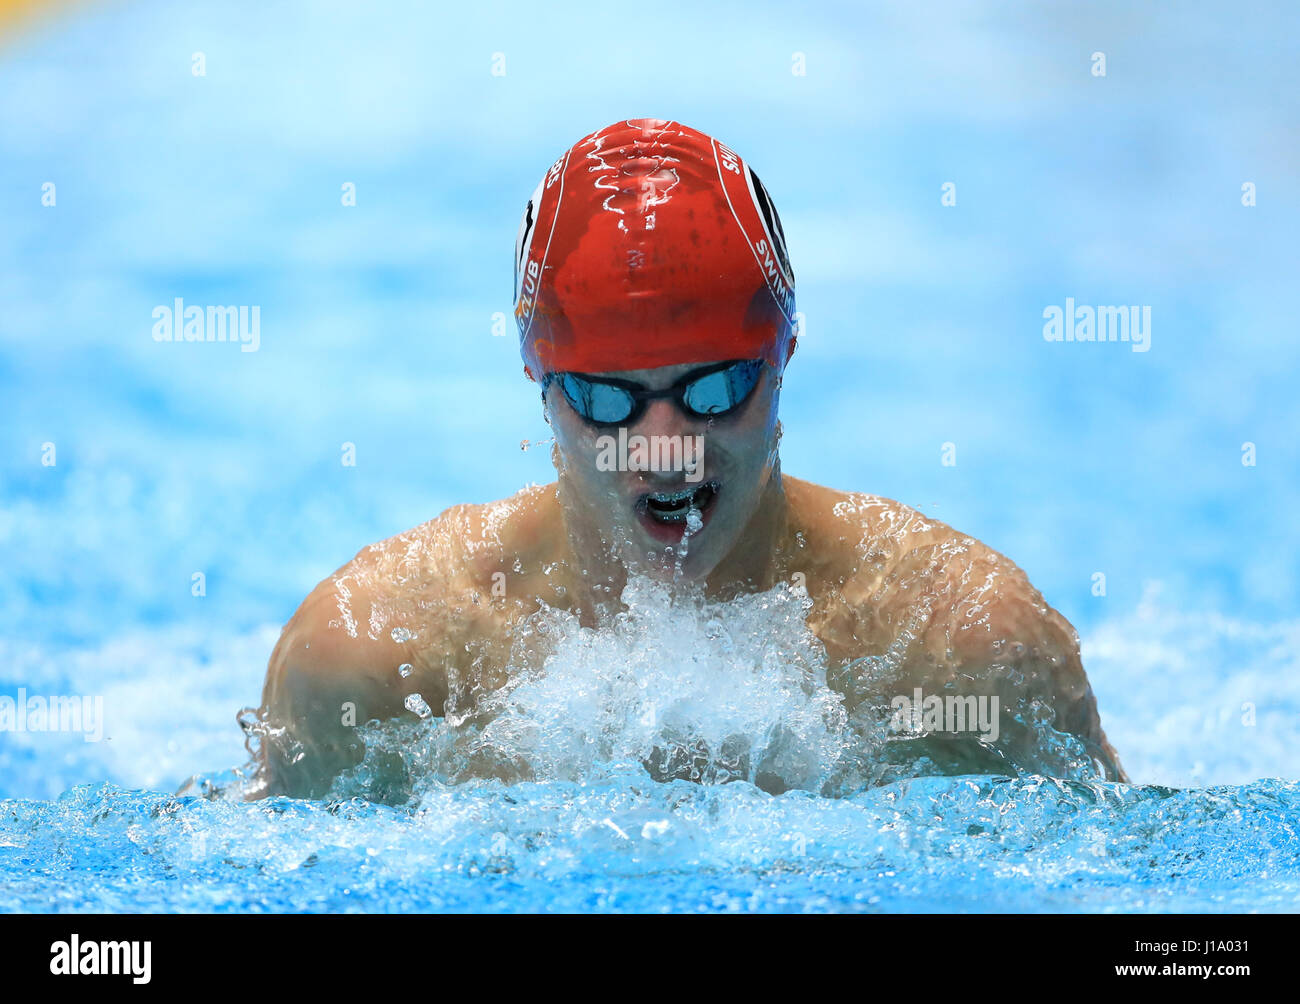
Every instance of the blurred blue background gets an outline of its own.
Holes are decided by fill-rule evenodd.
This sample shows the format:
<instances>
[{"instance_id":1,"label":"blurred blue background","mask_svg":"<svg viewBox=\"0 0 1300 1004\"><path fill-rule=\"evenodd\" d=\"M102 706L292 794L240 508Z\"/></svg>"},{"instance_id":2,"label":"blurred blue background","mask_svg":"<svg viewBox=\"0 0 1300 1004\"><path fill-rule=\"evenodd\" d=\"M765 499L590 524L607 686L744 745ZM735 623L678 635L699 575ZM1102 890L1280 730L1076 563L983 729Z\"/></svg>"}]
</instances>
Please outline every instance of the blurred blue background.
<instances>
[{"instance_id":1,"label":"blurred blue background","mask_svg":"<svg viewBox=\"0 0 1300 1004\"><path fill-rule=\"evenodd\" d=\"M1079 629L1106 726L1136 779L1177 783L1295 774L1300 582L1296 301L1300 116L1294 4L728 4L666 3L623 15L595 6L155 2L83 4L7 26L0 68L0 689L105 694L116 724L99 747L55 735L0 736L0 793L48 796L79 780L162 786L238 760L237 707L255 703L275 632L310 588L365 545L428 519L455 502L491 500L552 477L547 449L519 450L547 434L535 388L523 377L512 325L493 335L493 314L511 312L512 248L522 206L551 161L580 136L622 117L672 117L719 137L756 167L782 214L807 327L784 383L782 464L788 474L905 501L1005 552ZM152 310L174 301L260 306L261 348L154 342ZM1066 301L1152 307L1151 349L1044 341L1042 310ZM342 443L356 444L356 467L340 464ZM940 464L945 442L956 444L956 467ZM1242 443L1255 443L1257 465L1242 465ZM57 465L42 466L43 443L56 444ZM191 595L193 573L206 575L206 596Z\"/></svg>"}]
</instances>

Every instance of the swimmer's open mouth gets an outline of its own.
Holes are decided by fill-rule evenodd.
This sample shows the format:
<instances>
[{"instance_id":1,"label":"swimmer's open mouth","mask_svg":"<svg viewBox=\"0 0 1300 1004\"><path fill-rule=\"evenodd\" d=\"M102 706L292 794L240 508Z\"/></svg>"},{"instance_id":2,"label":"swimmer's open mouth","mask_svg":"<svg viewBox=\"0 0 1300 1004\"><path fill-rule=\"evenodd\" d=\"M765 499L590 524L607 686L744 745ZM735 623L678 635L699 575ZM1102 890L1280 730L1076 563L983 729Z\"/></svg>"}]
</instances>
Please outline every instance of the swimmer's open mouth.
<instances>
[{"instance_id":1,"label":"swimmer's open mouth","mask_svg":"<svg viewBox=\"0 0 1300 1004\"><path fill-rule=\"evenodd\" d=\"M637 503L638 510L656 522L667 524L685 523L691 510L695 509L703 513L709 508L716 496L720 486L716 481L710 481L693 488L689 488L674 492L658 493L651 493L641 496Z\"/></svg>"}]
</instances>

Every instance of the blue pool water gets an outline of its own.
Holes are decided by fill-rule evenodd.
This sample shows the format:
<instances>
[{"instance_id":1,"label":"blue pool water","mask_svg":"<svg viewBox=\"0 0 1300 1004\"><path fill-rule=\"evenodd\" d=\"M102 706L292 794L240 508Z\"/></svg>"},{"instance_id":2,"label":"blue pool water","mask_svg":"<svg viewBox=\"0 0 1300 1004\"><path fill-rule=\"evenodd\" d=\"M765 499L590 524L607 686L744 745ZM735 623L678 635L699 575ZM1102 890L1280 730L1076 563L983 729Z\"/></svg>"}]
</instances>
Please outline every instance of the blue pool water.
<instances>
[{"instance_id":1,"label":"blue pool water","mask_svg":"<svg viewBox=\"0 0 1300 1004\"><path fill-rule=\"evenodd\" d=\"M1031 779L932 778L904 781L840 801L788 793L775 799L741 783L709 789L683 780L662 786L628 775L596 784L471 784L438 792L414 812L350 801L331 805L288 800L252 805L176 798L105 785L74 788L53 802L0 806L0 859L5 866L0 909L125 911L791 911L1294 911L1300 900L1296 783L1273 781L1189 791Z\"/></svg>"},{"instance_id":2,"label":"blue pool water","mask_svg":"<svg viewBox=\"0 0 1300 1004\"><path fill-rule=\"evenodd\" d=\"M1300 907L1300 617L1299 341L1294 334L1295 247L1294 10L1284 3L1244 19L1206 3L1135 14L1124 4L1091 4L1088 26L1039 8L931 13L739 4L714 25L689 2L661 9L692 32L630 42L621 27L562 10L543 20L503 5L441 13L411 2L326 12L314 3L83 4L0 40L0 693L102 698L103 741L60 732L0 732L0 910L1294 910ZM421 522L455 502L495 499L552 476L545 449L518 449L549 434L511 338L494 333L510 307L511 249L522 204L556 154L593 127L637 115L670 115L720 136L753 162L782 211L807 326L782 394L783 468L802 478L901 499L1010 555L1077 628L1104 725L1134 784L1027 777L920 777L814 793L844 754L872 755L818 687L732 688L746 673L781 682L817 663L791 623L781 643L724 645L719 632L644 611L633 637L571 635L544 678L523 681L495 734L472 735L435 720L373 739L403 758L411 782L401 805L368 804L366 764L322 801L238 801L245 742L235 714L255 703L277 631L309 589L366 544ZM638 762L657 741L640 726L646 700L672 710L681 735L777 742L802 785L775 797L750 784L655 781ZM1045 343L1041 311L1063 301L1152 305L1152 349ZM175 299L261 307L260 349L154 342L151 311ZM460 775L473 749L517 756L531 777L510 784ZM754 639L754 611L723 612L727 637ZM1109 77L1091 77L1088 55L1108 51ZM944 182L957 184L958 206L940 207ZM1258 206L1240 205L1244 181L1258 186ZM791 74L792 47L806 56L807 75Z\"/></svg>"}]
</instances>

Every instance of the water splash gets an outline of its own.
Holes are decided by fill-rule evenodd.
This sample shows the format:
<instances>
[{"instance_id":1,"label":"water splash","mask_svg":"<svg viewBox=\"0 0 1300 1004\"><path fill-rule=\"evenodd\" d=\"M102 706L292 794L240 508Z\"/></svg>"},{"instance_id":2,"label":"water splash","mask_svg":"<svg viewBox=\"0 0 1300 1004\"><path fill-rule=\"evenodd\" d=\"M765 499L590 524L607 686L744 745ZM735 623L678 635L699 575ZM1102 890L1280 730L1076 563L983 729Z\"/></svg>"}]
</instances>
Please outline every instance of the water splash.
<instances>
[{"instance_id":1,"label":"water splash","mask_svg":"<svg viewBox=\"0 0 1300 1004\"><path fill-rule=\"evenodd\" d=\"M676 550L673 577L674 582L681 583L683 578L683 571L684 563L689 553L690 541L703 527L703 514L693 503L687 512L682 539Z\"/></svg>"},{"instance_id":2,"label":"water splash","mask_svg":"<svg viewBox=\"0 0 1300 1004\"><path fill-rule=\"evenodd\" d=\"M366 732L367 762L335 788L338 793L361 794L376 783L388 786L395 756L409 778L446 783L487 776L513 781L562 781L592 783L630 770L660 781L685 779L712 785L744 780L770 793L798 789L821 793L837 780L864 740L850 723L843 696L827 686L824 648L804 623L810 602L806 592L785 586L720 604L649 579L632 578L621 597L627 608L599 631L581 626L574 614L544 606L515 629L517 651L540 645L545 657L533 670L520 658L504 688L479 695L470 713L420 724L371 725Z\"/></svg>"},{"instance_id":3,"label":"water splash","mask_svg":"<svg viewBox=\"0 0 1300 1004\"><path fill-rule=\"evenodd\" d=\"M1078 741L1053 729L1051 709L1036 698L1010 708L1008 734L1033 742L1034 756L1020 763L1006 745L967 735L900 736L890 731L890 707L879 695L896 689L898 653L891 649L829 674L825 647L805 623L812 602L803 586L784 583L722 602L708 600L696 589L633 576L621 595L621 610L598 628L582 625L574 613L544 605L514 626L509 670L500 689L483 691L476 678L452 679L447 706L441 718L416 694L407 705L422 721L371 723L360 732L367 751L363 763L334 781L333 796L417 802L429 788L491 777L510 784L560 782L591 784L631 773L659 782L686 780L710 786L741 781L771 795L794 790L838 798L904 777L981 772L1022 773L1044 763L1057 776L1087 781L1101 775Z\"/></svg>"}]
</instances>

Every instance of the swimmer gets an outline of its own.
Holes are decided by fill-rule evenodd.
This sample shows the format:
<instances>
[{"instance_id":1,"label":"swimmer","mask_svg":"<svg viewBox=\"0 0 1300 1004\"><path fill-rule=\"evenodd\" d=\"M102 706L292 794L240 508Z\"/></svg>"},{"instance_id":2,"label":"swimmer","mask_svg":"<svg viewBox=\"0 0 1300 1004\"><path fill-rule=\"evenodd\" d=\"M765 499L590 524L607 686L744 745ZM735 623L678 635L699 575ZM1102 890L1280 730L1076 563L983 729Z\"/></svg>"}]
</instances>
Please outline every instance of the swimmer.
<instances>
[{"instance_id":1,"label":"swimmer","mask_svg":"<svg viewBox=\"0 0 1300 1004\"><path fill-rule=\"evenodd\" d=\"M258 777L251 795L321 796L338 773L360 762L365 750L355 727L373 719L414 718L407 699L417 693L434 713L505 685L519 656L514 628L545 604L570 612L593 630L617 613L628 576L641 575L718 600L797 581L812 600L806 623L827 650L828 680L850 706L902 694L998 696L1003 708L1033 708L1032 720L1006 723L995 764L955 753L948 772L1053 773L1059 766L1038 742L1045 728L1072 738L1101 778L1128 780L1102 730L1073 627L1048 604L1014 563L981 543L895 500L825 487L782 474L778 406L783 371L795 348L795 285L779 217L751 166L721 142L676 122L641 118L617 123L584 137L552 164L526 205L515 246L515 312L525 373L539 386L558 480L495 503L458 505L418 527L367 548L313 590L287 625L271 657L259 714Z\"/></svg>"}]
</instances>

